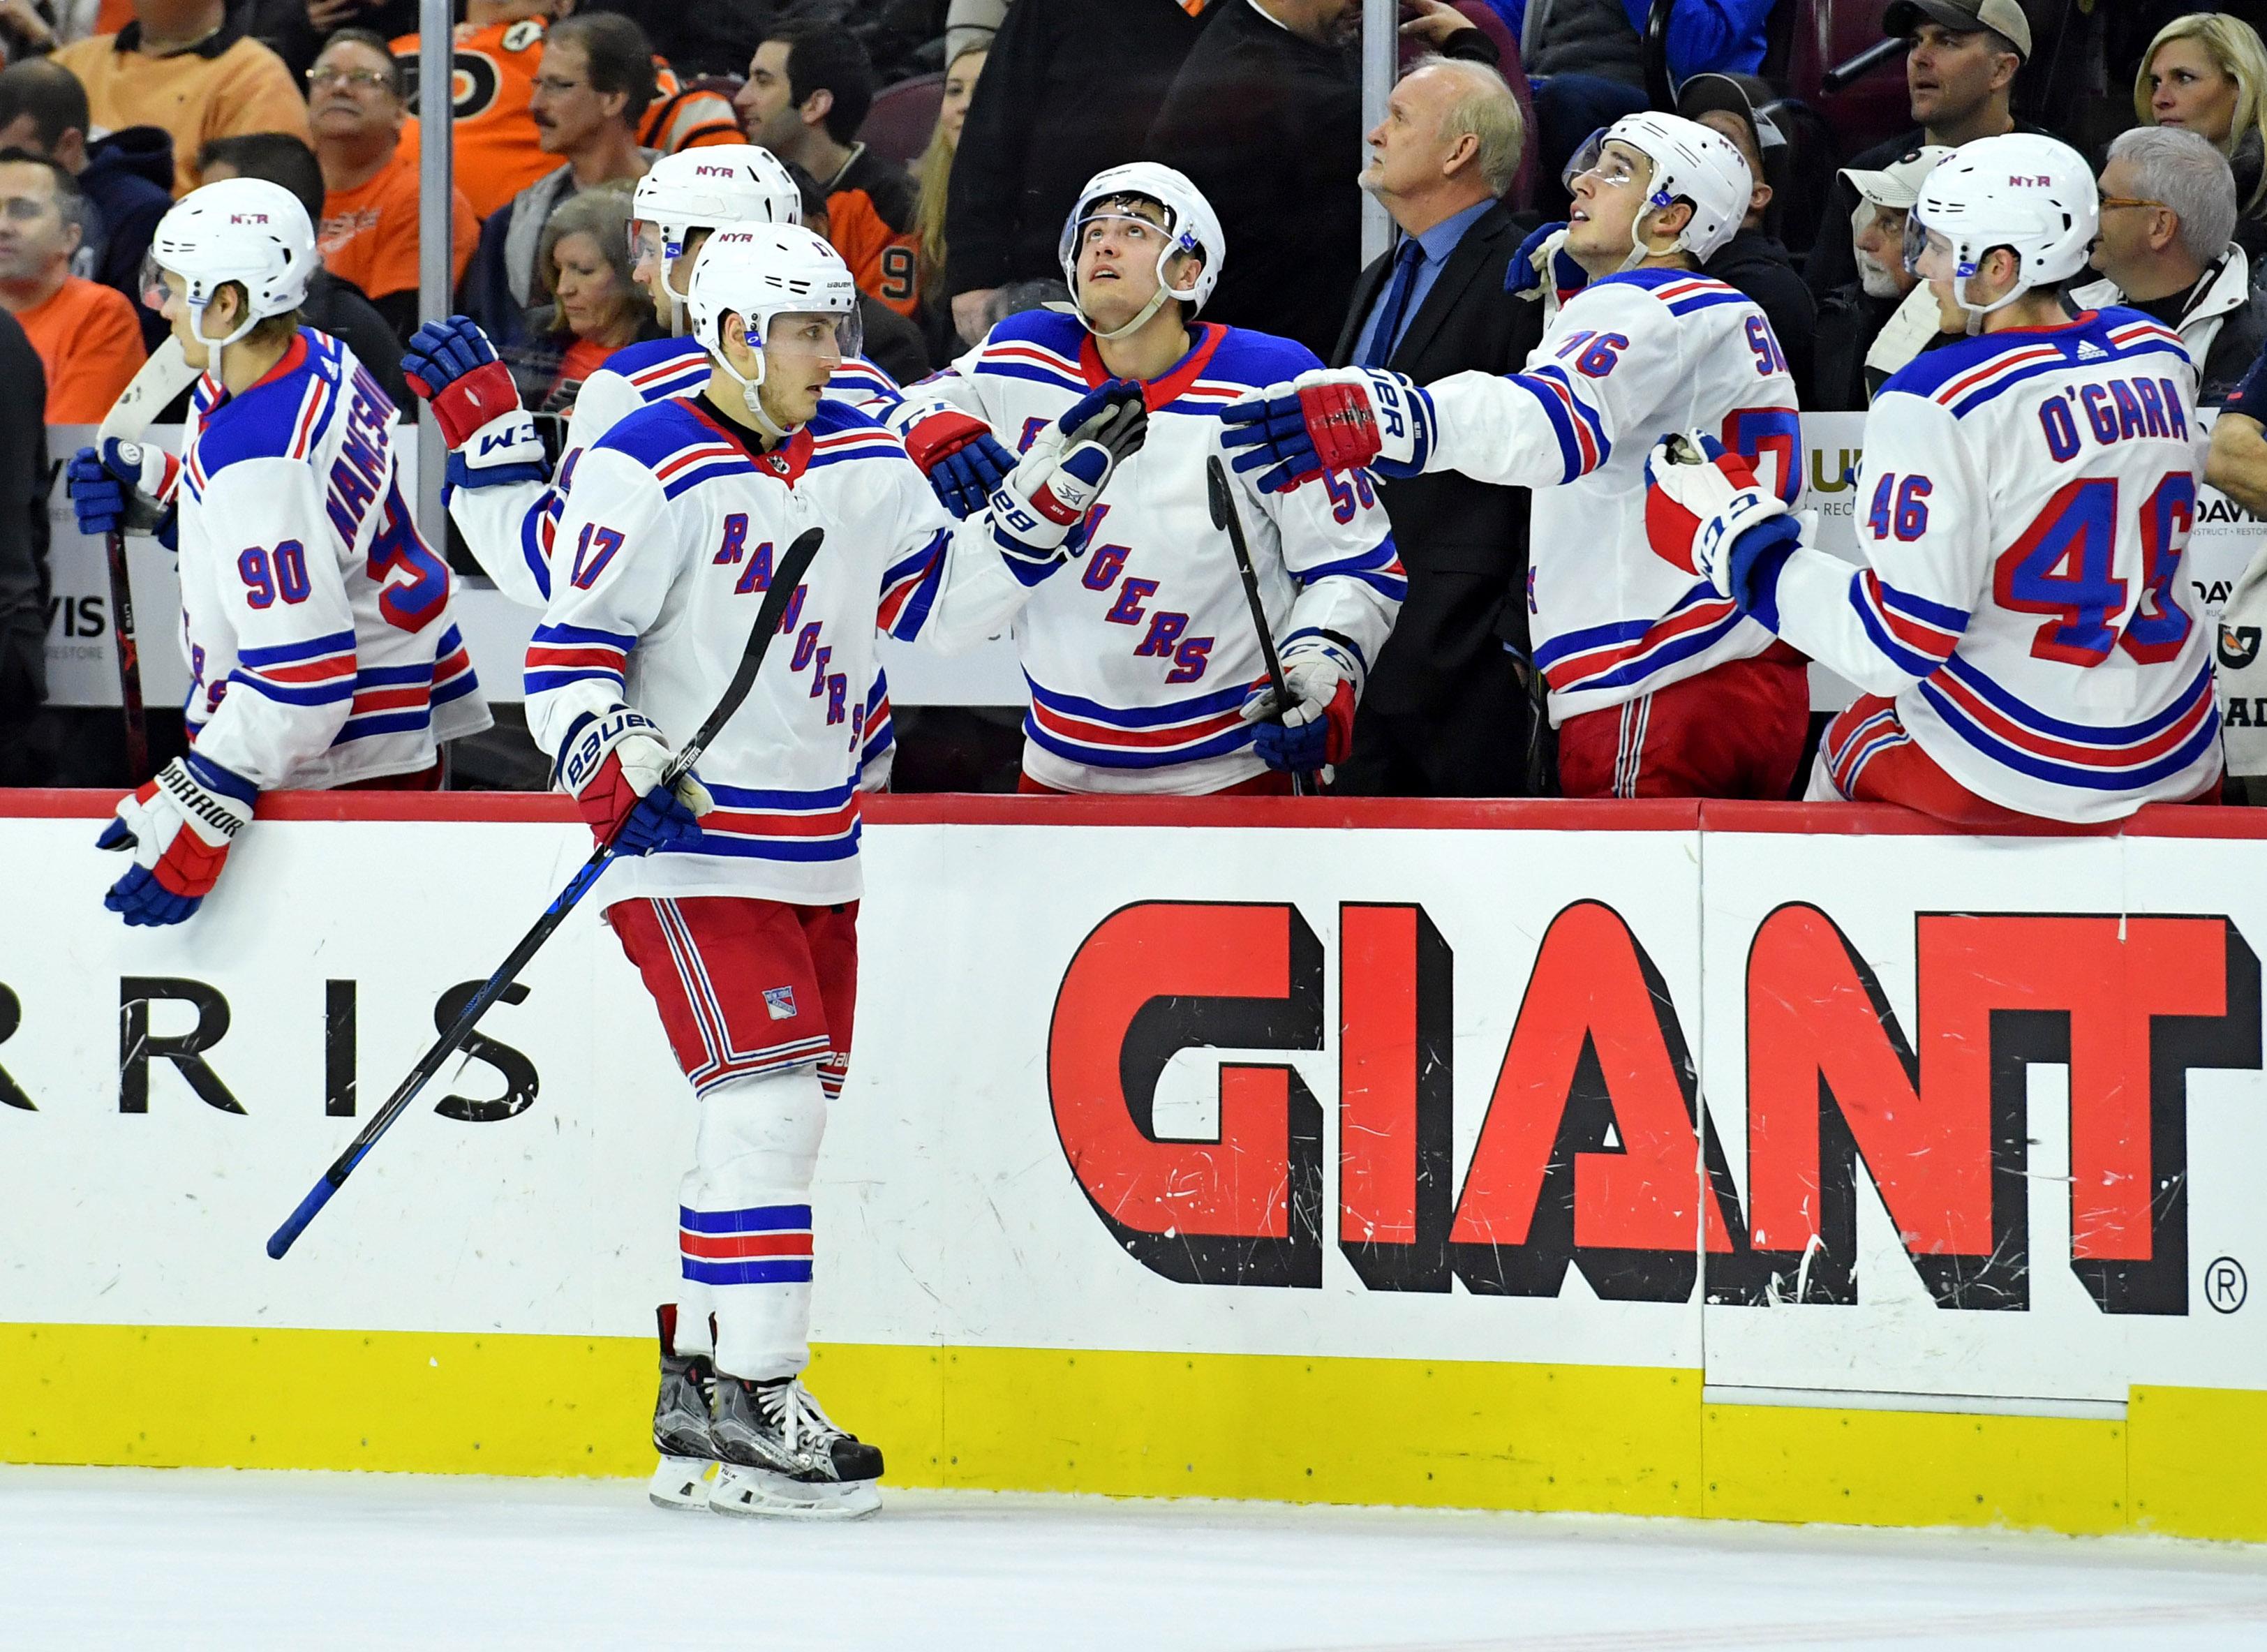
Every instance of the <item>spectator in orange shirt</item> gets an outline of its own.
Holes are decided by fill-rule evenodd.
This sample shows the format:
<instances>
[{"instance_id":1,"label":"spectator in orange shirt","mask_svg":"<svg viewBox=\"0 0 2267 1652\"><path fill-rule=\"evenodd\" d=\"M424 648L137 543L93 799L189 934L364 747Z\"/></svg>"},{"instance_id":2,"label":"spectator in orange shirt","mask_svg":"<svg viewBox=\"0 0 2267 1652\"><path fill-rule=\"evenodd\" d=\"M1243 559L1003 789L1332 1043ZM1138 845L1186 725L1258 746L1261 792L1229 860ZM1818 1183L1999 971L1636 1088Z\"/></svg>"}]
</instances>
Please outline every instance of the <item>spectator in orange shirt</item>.
<instances>
[{"instance_id":1,"label":"spectator in orange shirt","mask_svg":"<svg viewBox=\"0 0 2267 1652\"><path fill-rule=\"evenodd\" d=\"M829 239L848 266L860 289L906 317L914 315L918 299L917 256L919 236L914 188L904 168L871 152L855 136L874 99L874 75L866 49L855 34L840 26L781 26L759 45L747 79L736 99L749 140L803 167L818 180L828 200Z\"/></svg>"},{"instance_id":2,"label":"spectator in orange shirt","mask_svg":"<svg viewBox=\"0 0 2267 1652\"><path fill-rule=\"evenodd\" d=\"M526 311L542 301L538 253L543 231L559 203L581 192L609 185L633 186L656 157L635 142L639 121L654 98L655 78L649 46L637 24L617 13L591 13L570 18L549 31L530 112L546 156L565 162L483 221L478 247L459 290L459 309L480 324L506 362L522 363L532 343Z\"/></svg>"},{"instance_id":3,"label":"spectator in orange shirt","mask_svg":"<svg viewBox=\"0 0 2267 1652\"><path fill-rule=\"evenodd\" d=\"M198 185L193 158L210 140L252 132L275 131L311 138L306 107L282 61L266 47L248 38L231 16L226 0L134 0L135 21L114 35L100 35L74 42L54 55L85 85L94 125L108 130L150 123L169 131L174 145L176 197Z\"/></svg>"},{"instance_id":4,"label":"spectator in orange shirt","mask_svg":"<svg viewBox=\"0 0 2267 1652\"><path fill-rule=\"evenodd\" d=\"M329 270L360 287L398 334L405 336L417 326L420 175L417 160L399 141L406 115L404 77L385 39L371 31L347 27L332 34L309 72L310 106L326 192L318 231L318 249ZM478 239L479 224L463 189L453 190L451 288L462 275Z\"/></svg>"},{"instance_id":5,"label":"spectator in orange shirt","mask_svg":"<svg viewBox=\"0 0 2267 1652\"><path fill-rule=\"evenodd\" d=\"M0 150L0 305L15 316L45 366L48 386L46 418L52 424L99 424L146 358L141 332L130 302L113 289L70 274L70 261L79 245L84 198L68 170L27 150Z\"/></svg>"},{"instance_id":6,"label":"spectator in orange shirt","mask_svg":"<svg viewBox=\"0 0 2267 1652\"><path fill-rule=\"evenodd\" d=\"M570 0L466 0L463 20L453 32L455 175L478 217L484 220L550 173L557 164L532 120L535 84L547 39L547 24L575 10ZM662 152L742 141L730 103L717 92L684 89L662 57L655 55L654 95L637 118L637 143ZM394 39L390 46L407 77L403 101L414 105L419 35L411 33ZM404 149L414 155L418 146L416 121L406 128ZM702 0L671 0L672 5L697 6Z\"/></svg>"}]
</instances>

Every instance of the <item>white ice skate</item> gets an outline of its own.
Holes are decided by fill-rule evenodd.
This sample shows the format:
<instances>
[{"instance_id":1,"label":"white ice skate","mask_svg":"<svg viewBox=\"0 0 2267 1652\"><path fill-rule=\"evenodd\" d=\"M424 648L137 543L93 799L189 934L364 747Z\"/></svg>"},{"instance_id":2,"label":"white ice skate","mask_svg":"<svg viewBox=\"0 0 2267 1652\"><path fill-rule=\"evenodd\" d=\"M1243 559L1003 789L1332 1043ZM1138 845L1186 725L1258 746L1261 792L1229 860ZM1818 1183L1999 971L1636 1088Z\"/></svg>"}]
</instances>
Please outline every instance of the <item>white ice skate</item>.
<instances>
[{"instance_id":1,"label":"white ice skate","mask_svg":"<svg viewBox=\"0 0 2267 1652\"><path fill-rule=\"evenodd\" d=\"M856 1440L830 1420L796 1377L759 1384L718 1372L715 1377L710 1435L720 1460L707 1505L715 1512L737 1516L814 1519L854 1519L870 1516L881 1508L875 1483L884 1469L881 1450Z\"/></svg>"}]
</instances>

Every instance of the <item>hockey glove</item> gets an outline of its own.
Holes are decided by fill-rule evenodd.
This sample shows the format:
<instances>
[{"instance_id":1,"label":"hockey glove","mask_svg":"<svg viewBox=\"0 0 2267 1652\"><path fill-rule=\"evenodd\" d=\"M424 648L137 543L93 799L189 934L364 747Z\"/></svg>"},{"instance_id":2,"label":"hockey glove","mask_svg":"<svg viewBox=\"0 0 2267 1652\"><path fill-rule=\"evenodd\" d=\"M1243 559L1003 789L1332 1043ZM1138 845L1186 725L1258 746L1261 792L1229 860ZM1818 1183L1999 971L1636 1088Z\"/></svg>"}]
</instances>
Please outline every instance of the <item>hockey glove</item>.
<instances>
[{"instance_id":1,"label":"hockey glove","mask_svg":"<svg viewBox=\"0 0 2267 1652\"><path fill-rule=\"evenodd\" d=\"M1565 250L1569 225L1564 222L1544 224L1530 234L1517 249L1506 272L1504 290L1516 297L1544 300L1549 312L1586 284L1588 275Z\"/></svg>"},{"instance_id":2,"label":"hockey glove","mask_svg":"<svg viewBox=\"0 0 2267 1652\"><path fill-rule=\"evenodd\" d=\"M414 393L431 405L449 451L446 486L450 489L549 480L546 454L532 417L523 407L510 371L481 327L467 317L455 316L422 325L412 337L401 360L404 375Z\"/></svg>"},{"instance_id":3,"label":"hockey glove","mask_svg":"<svg viewBox=\"0 0 2267 1652\"><path fill-rule=\"evenodd\" d=\"M1433 446L1434 418L1430 397L1405 376L1374 368L1310 371L1227 408L1222 415L1222 448L1242 451L1231 462L1238 472L1263 471L1258 484L1264 492L1285 492L1322 472L1369 468L1382 477L1398 478L1420 474Z\"/></svg>"},{"instance_id":4,"label":"hockey glove","mask_svg":"<svg viewBox=\"0 0 2267 1652\"><path fill-rule=\"evenodd\" d=\"M66 468L66 480L78 527L83 533L99 537L114 532L154 535L170 550L177 548L177 516L173 497L180 470L179 460L161 447L111 438L104 439L99 456L94 448L80 448Z\"/></svg>"},{"instance_id":5,"label":"hockey glove","mask_svg":"<svg viewBox=\"0 0 2267 1652\"><path fill-rule=\"evenodd\" d=\"M984 422L954 409L941 409L913 423L904 433L905 444L916 466L927 476L940 502L956 518L964 519L984 509L992 493L1015 467L1015 456L995 439Z\"/></svg>"},{"instance_id":6,"label":"hockey glove","mask_svg":"<svg viewBox=\"0 0 2267 1652\"><path fill-rule=\"evenodd\" d=\"M599 842L612 841L620 854L631 855L693 848L701 835L697 819L715 809L714 800L693 775L680 778L673 789L663 790L658 784L673 754L659 727L633 709L617 703L603 715L584 716L572 727L562 746L558 766L560 783L576 797L579 810Z\"/></svg>"},{"instance_id":7,"label":"hockey glove","mask_svg":"<svg viewBox=\"0 0 2267 1652\"><path fill-rule=\"evenodd\" d=\"M1134 381L1113 380L1089 393L1041 434L1016 468L992 495L989 503L994 541L1012 573L1026 586L1036 585L1084 547L1084 524L1117 465L1140 450L1146 437L1147 410L1141 386Z\"/></svg>"},{"instance_id":8,"label":"hockey glove","mask_svg":"<svg viewBox=\"0 0 2267 1652\"><path fill-rule=\"evenodd\" d=\"M1648 542L1654 552L1776 628L1774 593L1779 571L1800 542L1801 528L1777 495L1761 487L1749 461L1700 431L1664 438L1647 457L1646 518Z\"/></svg>"},{"instance_id":9,"label":"hockey glove","mask_svg":"<svg viewBox=\"0 0 2267 1652\"><path fill-rule=\"evenodd\" d=\"M1342 649L1312 632L1289 642L1283 650L1280 662L1291 705L1279 708L1273 688L1264 679L1252 689L1239 710L1242 722L1254 724L1253 751L1272 768L1303 775L1344 761L1350 750L1356 703L1354 660Z\"/></svg>"},{"instance_id":10,"label":"hockey glove","mask_svg":"<svg viewBox=\"0 0 2267 1652\"><path fill-rule=\"evenodd\" d=\"M165 926L181 922L193 914L217 880L234 836L252 819L258 791L253 782L193 752L169 764L141 789L119 801L115 818L98 838L97 848L114 851L132 850L135 865L112 885L103 903L131 926Z\"/></svg>"}]
</instances>

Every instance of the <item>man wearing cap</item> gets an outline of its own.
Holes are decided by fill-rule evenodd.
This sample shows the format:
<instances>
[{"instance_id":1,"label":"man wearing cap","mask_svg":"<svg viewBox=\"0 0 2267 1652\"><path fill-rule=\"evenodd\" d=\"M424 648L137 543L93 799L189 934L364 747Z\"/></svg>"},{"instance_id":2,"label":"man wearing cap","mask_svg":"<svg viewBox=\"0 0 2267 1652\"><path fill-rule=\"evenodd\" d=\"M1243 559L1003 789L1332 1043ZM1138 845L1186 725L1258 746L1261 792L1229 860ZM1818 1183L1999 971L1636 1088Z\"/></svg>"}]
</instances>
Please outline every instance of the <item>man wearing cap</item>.
<instances>
[{"instance_id":1,"label":"man wearing cap","mask_svg":"<svg viewBox=\"0 0 2267 1652\"><path fill-rule=\"evenodd\" d=\"M1830 294L1819 309L1815 376L1805 386L1805 407L1823 411L1863 411L1886 378L1940 338L1936 305L1904 267L1905 222L1926 175L1952 150L1933 145L1915 150L1882 170L1845 168L1838 175L1859 196L1860 204L1850 223L1857 278Z\"/></svg>"},{"instance_id":2,"label":"man wearing cap","mask_svg":"<svg viewBox=\"0 0 2267 1652\"><path fill-rule=\"evenodd\" d=\"M1881 171L1923 145L1960 146L1977 139L2018 130L2051 136L2045 128L2015 118L2011 111L2014 84L2033 48L2030 28L2020 0L1895 0L1883 15L1884 32L1910 40L1906 66L1910 111L1919 128L1856 155L1852 170ZM1839 237L1824 237L1811 253L1804 272L1814 296L1820 298L1855 278L1854 259ZM1834 190L1823 219L1830 225L1856 210L1860 197L1844 180Z\"/></svg>"},{"instance_id":3,"label":"man wearing cap","mask_svg":"<svg viewBox=\"0 0 2267 1652\"><path fill-rule=\"evenodd\" d=\"M1703 264L1702 273L1742 292L1764 312L1798 385L1807 385L1811 376L1816 305L1785 246L1768 227L1776 165L1785 161L1786 140L1776 124L1759 110L1773 95L1764 81L1743 74L1706 73L1692 76L1678 90L1676 113L1726 136L1740 149L1752 179L1748 209L1732 239Z\"/></svg>"}]
</instances>

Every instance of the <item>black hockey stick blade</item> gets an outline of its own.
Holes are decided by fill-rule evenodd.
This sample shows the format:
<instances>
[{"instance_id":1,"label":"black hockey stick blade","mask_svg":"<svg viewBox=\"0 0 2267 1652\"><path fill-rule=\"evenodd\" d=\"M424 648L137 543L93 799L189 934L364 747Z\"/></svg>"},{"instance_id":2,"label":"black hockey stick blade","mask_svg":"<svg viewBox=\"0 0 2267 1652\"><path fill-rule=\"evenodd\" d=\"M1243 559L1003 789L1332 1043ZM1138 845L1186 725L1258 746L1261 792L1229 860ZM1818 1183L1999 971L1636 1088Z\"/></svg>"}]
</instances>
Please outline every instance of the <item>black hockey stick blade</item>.
<instances>
[{"instance_id":1,"label":"black hockey stick blade","mask_svg":"<svg viewBox=\"0 0 2267 1652\"><path fill-rule=\"evenodd\" d=\"M619 832L598 847L533 926L470 1000L451 1027L429 1047L378 1112L266 1243L269 1258L280 1260L375 1145L443 1066L466 1043L480 1020L591 889L613 857ZM814 527L798 537L779 560L735 673L714 709L664 771L660 785L672 785L687 772L748 697L795 589L823 542L823 531Z\"/></svg>"},{"instance_id":2,"label":"black hockey stick blade","mask_svg":"<svg viewBox=\"0 0 2267 1652\"><path fill-rule=\"evenodd\" d=\"M1207 457L1207 498L1214 525L1227 533L1238 569L1261 650L1279 720L1291 702L1279 656L1268 621L1241 521L1221 459L1216 454ZM1291 777L1294 795L1306 795L1307 776L1295 773Z\"/></svg>"}]
</instances>

